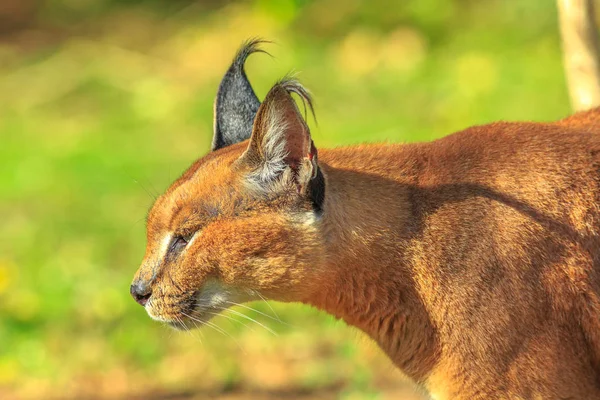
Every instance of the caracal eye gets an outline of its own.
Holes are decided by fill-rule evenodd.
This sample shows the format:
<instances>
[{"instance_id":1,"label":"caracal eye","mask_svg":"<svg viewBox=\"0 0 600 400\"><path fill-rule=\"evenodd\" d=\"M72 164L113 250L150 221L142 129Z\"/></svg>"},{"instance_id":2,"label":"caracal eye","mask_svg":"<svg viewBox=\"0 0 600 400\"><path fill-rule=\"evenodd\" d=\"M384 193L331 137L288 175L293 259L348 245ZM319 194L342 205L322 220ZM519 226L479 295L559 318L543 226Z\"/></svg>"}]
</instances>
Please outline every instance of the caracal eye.
<instances>
[{"instance_id":1,"label":"caracal eye","mask_svg":"<svg viewBox=\"0 0 600 400\"><path fill-rule=\"evenodd\" d=\"M194 234L190 234L188 235L178 235L174 237L171 246L171 250L177 252L183 250L187 245L191 239L193 235Z\"/></svg>"}]
</instances>

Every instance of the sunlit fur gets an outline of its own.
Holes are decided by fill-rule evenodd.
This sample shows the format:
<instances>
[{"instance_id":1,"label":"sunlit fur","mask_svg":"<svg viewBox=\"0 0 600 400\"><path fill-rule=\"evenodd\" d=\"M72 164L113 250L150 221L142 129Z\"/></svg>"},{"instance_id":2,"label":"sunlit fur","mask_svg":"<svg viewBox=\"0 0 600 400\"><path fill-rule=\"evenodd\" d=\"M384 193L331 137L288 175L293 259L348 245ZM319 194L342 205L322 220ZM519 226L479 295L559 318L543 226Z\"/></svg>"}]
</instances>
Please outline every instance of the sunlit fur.
<instances>
[{"instance_id":1,"label":"sunlit fur","mask_svg":"<svg viewBox=\"0 0 600 400\"><path fill-rule=\"evenodd\" d=\"M319 167L327 180L323 212L315 212L309 200L291 182L304 176L280 164L283 157L275 125L261 143L275 164L259 170L246 159L251 141L231 145L199 159L155 203L148 216L146 255L135 279L152 280L152 295L145 308L152 317L177 325L193 326L194 320L203 321L232 304L263 297L283 301L298 301L318 307L363 330L377 342L395 364L437 399L501 399L600 398L600 108L554 123L498 123L474 127L430 143L399 145L366 145L319 151ZM166 235L191 237L187 247L177 254L161 254ZM264 184L276 180L280 186Z\"/></svg>"}]
</instances>

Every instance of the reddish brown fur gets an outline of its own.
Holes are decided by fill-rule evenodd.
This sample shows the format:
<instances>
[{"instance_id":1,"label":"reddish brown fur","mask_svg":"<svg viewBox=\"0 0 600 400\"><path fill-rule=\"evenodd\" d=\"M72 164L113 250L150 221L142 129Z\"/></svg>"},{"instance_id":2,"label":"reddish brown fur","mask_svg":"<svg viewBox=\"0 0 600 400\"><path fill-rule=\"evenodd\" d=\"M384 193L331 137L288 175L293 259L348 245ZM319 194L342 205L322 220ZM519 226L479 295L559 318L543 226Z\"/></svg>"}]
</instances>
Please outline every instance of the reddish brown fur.
<instances>
[{"instance_id":1,"label":"reddish brown fur","mask_svg":"<svg viewBox=\"0 0 600 400\"><path fill-rule=\"evenodd\" d=\"M324 310L367 332L408 376L428 390L435 399L565 398L582 399L600 398L600 108L553 123L498 123L470 128L433 142L401 145L367 145L319 151L319 165L327 181L323 216L315 223L304 223L301 216L311 211L309 203L292 193L264 197L251 192L241 181L249 166L243 162L248 141L212 153L197 162L156 202L149 216L147 255L137 277L149 279L153 272L153 314L168 321L187 318L182 313L210 277L237 291L254 290L271 299L304 302ZM154 259L162 234L201 228L202 234L179 260Z\"/></svg>"}]
</instances>

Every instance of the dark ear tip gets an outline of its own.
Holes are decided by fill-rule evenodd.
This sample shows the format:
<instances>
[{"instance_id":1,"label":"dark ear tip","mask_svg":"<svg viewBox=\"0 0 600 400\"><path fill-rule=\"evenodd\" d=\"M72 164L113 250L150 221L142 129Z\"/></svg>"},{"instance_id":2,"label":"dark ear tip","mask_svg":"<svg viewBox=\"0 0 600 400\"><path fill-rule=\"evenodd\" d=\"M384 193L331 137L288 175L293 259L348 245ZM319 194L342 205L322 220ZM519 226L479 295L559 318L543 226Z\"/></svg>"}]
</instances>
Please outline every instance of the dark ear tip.
<instances>
[{"instance_id":1,"label":"dark ear tip","mask_svg":"<svg viewBox=\"0 0 600 400\"><path fill-rule=\"evenodd\" d=\"M239 69L243 68L245 62L249 55L256 53L263 53L270 56L272 55L260 47L263 44L272 43L274 42L260 38L257 37L245 40L239 49L236 54L233 61L232 66Z\"/></svg>"}]
</instances>

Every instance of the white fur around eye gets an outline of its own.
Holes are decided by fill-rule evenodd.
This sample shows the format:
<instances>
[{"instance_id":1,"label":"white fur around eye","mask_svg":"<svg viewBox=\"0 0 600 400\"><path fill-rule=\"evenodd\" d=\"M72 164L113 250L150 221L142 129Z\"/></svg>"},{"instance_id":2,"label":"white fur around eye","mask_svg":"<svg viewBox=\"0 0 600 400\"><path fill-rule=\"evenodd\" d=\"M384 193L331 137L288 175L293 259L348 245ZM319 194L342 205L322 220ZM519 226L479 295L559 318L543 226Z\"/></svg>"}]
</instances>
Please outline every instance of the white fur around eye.
<instances>
[{"instance_id":1,"label":"white fur around eye","mask_svg":"<svg viewBox=\"0 0 600 400\"><path fill-rule=\"evenodd\" d=\"M173 237L173 233L170 232L165 235L160 242L160 246L158 251L157 258L159 260L164 260L168 251L170 245Z\"/></svg>"},{"instance_id":2,"label":"white fur around eye","mask_svg":"<svg viewBox=\"0 0 600 400\"><path fill-rule=\"evenodd\" d=\"M200 236L201 232L199 229L198 231L194 232L190 239L189 240L187 244L185 249L187 249L194 243L198 236Z\"/></svg>"}]
</instances>

